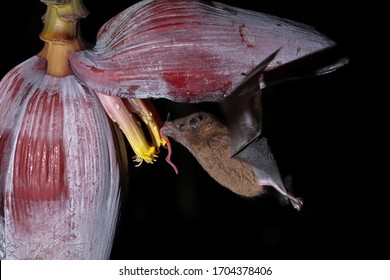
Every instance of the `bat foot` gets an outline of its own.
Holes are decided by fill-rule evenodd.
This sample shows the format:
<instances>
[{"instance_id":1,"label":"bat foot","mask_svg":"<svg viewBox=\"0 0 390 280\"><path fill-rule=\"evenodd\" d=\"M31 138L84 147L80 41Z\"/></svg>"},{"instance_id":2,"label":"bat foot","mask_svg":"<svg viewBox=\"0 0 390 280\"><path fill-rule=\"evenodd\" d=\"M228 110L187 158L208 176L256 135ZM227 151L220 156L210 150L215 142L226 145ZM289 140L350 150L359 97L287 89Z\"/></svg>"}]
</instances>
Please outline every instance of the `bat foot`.
<instances>
[{"instance_id":1,"label":"bat foot","mask_svg":"<svg viewBox=\"0 0 390 280\"><path fill-rule=\"evenodd\" d=\"M303 204L303 200L301 198L297 198L287 193L286 196L286 197L288 200L297 211L300 211Z\"/></svg>"},{"instance_id":2,"label":"bat foot","mask_svg":"<svg viewBox=\"0 0 390 280\"><path fill-rule=\"evenodd\" d=\"M258 179L259 184L265 186L271 186L279 193L289 202L291 203L294 208L299 212L303 204L303 200L300 198L298 198L289 193L283 185L283 184L277 185L272 179L268 178L269 179Z\"/></svg>"}]
</instances>

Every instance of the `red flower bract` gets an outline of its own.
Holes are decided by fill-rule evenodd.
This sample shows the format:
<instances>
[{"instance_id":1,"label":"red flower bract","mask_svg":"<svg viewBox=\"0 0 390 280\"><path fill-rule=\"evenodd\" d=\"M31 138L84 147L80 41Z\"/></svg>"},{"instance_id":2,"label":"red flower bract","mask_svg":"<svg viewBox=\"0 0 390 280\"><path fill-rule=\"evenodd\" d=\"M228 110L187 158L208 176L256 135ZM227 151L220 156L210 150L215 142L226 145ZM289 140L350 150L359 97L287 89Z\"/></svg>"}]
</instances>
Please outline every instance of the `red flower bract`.
<instances>
[{"instance_id":1,"label":"red flower bract","mask_svg":"<svg viewBox=\"0 0 390 280\"><path fill-rule=\"evenodd\" d=\"M123 143L117 146L118 141L122 141L114 130L97 96L79 83L74 76L54 77L46 74L46 59L36 56L16 67L0 82L0 183L3 194L4 223L1 231L4 237L3 251L8 259L97 259L109 257L117 220L120 198L120 151L124 149Z\"/></svg>"},{"instance_id":2,"label":"red flower bract","mask_svg":"<svg viewBox=\"0 0 390 280\"><path fill-rule=\"evenodd\" d=\"M334 45L333 41L306 25L265 14L241 9L216 2L182 0L178 1L156 0L144 0L128 8L110 20L101 28L94 48L71 54L70 59L72 69L81 81L97 91L105 94L125 97L150 98L165 98L180 102L220 101L243 79L242 74L250 71L270 54L281 48L276 58L268 67L274 68L301 57ZM332 71L344 63L340 62L322 69L319 73Z\"/></svg>"}]
</instances>

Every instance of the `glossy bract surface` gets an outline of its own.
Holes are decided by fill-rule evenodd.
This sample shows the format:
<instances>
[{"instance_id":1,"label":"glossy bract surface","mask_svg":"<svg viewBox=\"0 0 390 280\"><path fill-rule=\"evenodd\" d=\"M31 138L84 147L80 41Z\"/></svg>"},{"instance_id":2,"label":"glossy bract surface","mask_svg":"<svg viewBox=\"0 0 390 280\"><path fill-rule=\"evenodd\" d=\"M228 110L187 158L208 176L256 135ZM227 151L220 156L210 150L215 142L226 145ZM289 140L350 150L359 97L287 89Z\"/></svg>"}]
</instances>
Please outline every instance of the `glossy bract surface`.
<instances>
[{"instance_id":1,"label":"glossy bract surface","mask_svg":"<svg viewBox=\"0 0 390 280\"><path fill-rule=\"evenodd\" d=\"M165 98L180 102L220 101L226 95L243 79L243 73L248 73L259 63L276 50L280 50L275 60L269 64L269 69L274 68L293 60L334 45L333 41L306 25L262 13L245 10L215 2L181 0L177 1L157 0L144 0L128 8L107 22L99 32L96 46L92 49L71 54L70 58L72 70L82 82L101 93L123 97L152 98ZM343 64L334 64L324 68L319 73L332 71Z\"/></svg>"},{"instance_id":2,"label":"glossy bract surface","mask_svg":"<svg viewBox=\"0 0 390 280\"><path fill-rule=\"evenodd\" d=\"M2 196L2 212L4 219L1 224L2 252L7 259L93 259L109 258L118 214L120 198L120 150L117 137L96 95L81 85L74 76L54 77L46 74L46 61L42 57L35 56L13 69L0 83L0 185Z\"/></svg>"}]
</instances>

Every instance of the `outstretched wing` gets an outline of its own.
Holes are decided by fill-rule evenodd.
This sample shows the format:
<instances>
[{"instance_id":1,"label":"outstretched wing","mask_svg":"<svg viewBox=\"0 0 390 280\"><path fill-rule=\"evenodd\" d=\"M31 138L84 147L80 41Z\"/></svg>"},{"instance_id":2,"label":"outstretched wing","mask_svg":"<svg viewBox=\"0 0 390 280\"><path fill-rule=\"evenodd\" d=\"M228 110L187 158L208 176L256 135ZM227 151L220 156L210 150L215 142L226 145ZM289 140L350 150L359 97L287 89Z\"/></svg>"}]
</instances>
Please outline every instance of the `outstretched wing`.
<instances>
[{"instance_id":1,"label":"outstretched wing","mask_svg":"<svg viewBox=\"0 0 390 280\"><path fill-rule=\"evenodd\" d=\"M240 158L240 153L257 138L260 136L262 129L262 103L261 90L259 84L259 79L260 75L269 64L275 57L279 51L275 51L250 72L232 92L229 96L228 96L220 103L221 109L228 127L229 129L230 151L231 156Z\"/></svg>"},{"instance_id":2,"label":"outstretched wing","mask_svg":"<svg viewBox=\"0 0 390 280\"><path fill-rule=\"evenodd\" d=\"M75 75L90 88L103 94L125 97L150 98L165 98L179 102L220 101L232 91L242 80L242 72L248 72L275 50L280 48L279 52L266 69L272 69L319 50L335 45L333 41L306 25L269 15L229 6L218 2L181 0L172 1L166 0L144 0L128 8L107 22L99 32L96 46L92 49L71 54L70 63ZM332 71L342 65L346 61L339 60L316 73Z\"/></svg>"},{"instance_id":3,"label":"outstretched wing","mask_svg":"<svg viewBox=\"0 0 390 280\"><path fill-rule=\"evenodd\" d=\"M265 137L261 135L262 125L262 112L261 91L259 83L259 77L267 66L276 57L278 50L269 56L250 72L237 87L233 90L231 94L220 103L220 107L228 127L230 151L231 157L245 162L251 165L259 184L271 186L284 196L286 200L291 202L294 207L299 210L302 205L302 201L288 193L284 185L275 159Z\"/></svg>"}]
</instances>

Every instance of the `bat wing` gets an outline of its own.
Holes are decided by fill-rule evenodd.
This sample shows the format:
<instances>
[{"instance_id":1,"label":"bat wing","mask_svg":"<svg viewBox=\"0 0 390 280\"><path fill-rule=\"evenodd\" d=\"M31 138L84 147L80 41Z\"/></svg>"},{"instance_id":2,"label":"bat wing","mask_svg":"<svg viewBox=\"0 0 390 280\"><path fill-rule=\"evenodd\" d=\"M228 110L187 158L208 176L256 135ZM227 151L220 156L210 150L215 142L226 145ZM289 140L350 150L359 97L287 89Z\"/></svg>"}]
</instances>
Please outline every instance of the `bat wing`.
<instances>
[{"instance_id":1,"label":"bat wing","mask_svg":"<svg viewBox=\"0 0 390 280\"><path fill-rule=\"evenodd\" d=\"M259 78L261 74L275 57L279 50L277 50L270 55L251 71L233 91L230 95L225 98L220 104L222 112L229 129L230 151L232 157L240 157L240 153L251 143L260 136L262 129L262 104L261 91L259 83Z\"/></svg>"},{"instance_id":2,"label":"bat wing","mask_svg":"<svg viewBox=\"0 0 390 280\"><path fill-rule=\"evenodd\" d=\"M320 50L286 63L279 67L267 70L265 70L262 77L262 81L263 87L272 85L287 81L294 80L326 73L332 71L331 68L327 70L327 68L338 61L343 61L348 64L349 60L345 55L343 51L337 45Z\"/></svg>"},{"instance_id":3,"label":"bat wing","mask_svg":"<svg viewBox=\"0 0 390 280\"><path fill-rule=\"evenodd\" d=\"M270 62L274 59L279 51L275 51L250 72L237 87L233 90L231 94L220 103L221 110L225 118L228 128L231 157L245 162L252 166L254 173L258 180L259 184L271 186L284 196L286 200L291 202L294 207L299 210L303 203L301 199L295 197L288 193L282 181L278 167L270 148L265 137L261 135L262 123L262 114L261 91L259 83L259 77Z\"/></svg>"},{"instance_id":4,"label":"bat wing","mask_svg":"<svg viewBox=\"0 0 390 280\"><path fill-rule=\"evenodd\" d=\"M318 74L320 69L324 69L324 66L331 64L344 57L340 49L334 46L310 54L285 64L283 66L269 70L267 70L268 65L275 59L280 49L274 52L266 58L251 71L221 103L221 108L227 123L230 129L230 140L231 156L233 157L243 150L249 144L262 134L262 111L261 88L259 81L262 76L262 81L268 85L301 78Z\"/></svg>"},{"instance_id":5,"label":"bat wing","mask_svg":"<svg viewBox=\"0 0 390 280\"><path fill-rule=\"evenodd\" d=\"M318 32L312 27L288 20L265 14L232 7L218 2L181 0L175 1L157 1L145 0L139 2L120 13L109 21L100 29L94 49L77 52L70 55L70 64L75 75L91 89L104 94L129 98L164 98L179 102L189 102L220 101L242 82L242 72L248 72L275 50L280 48L278 55L266 68L272 69L319 50L335 45L333 41ZM324 70L334 70L343 65L344 61L338 61Z\"/></svg>"}]
</instances>

